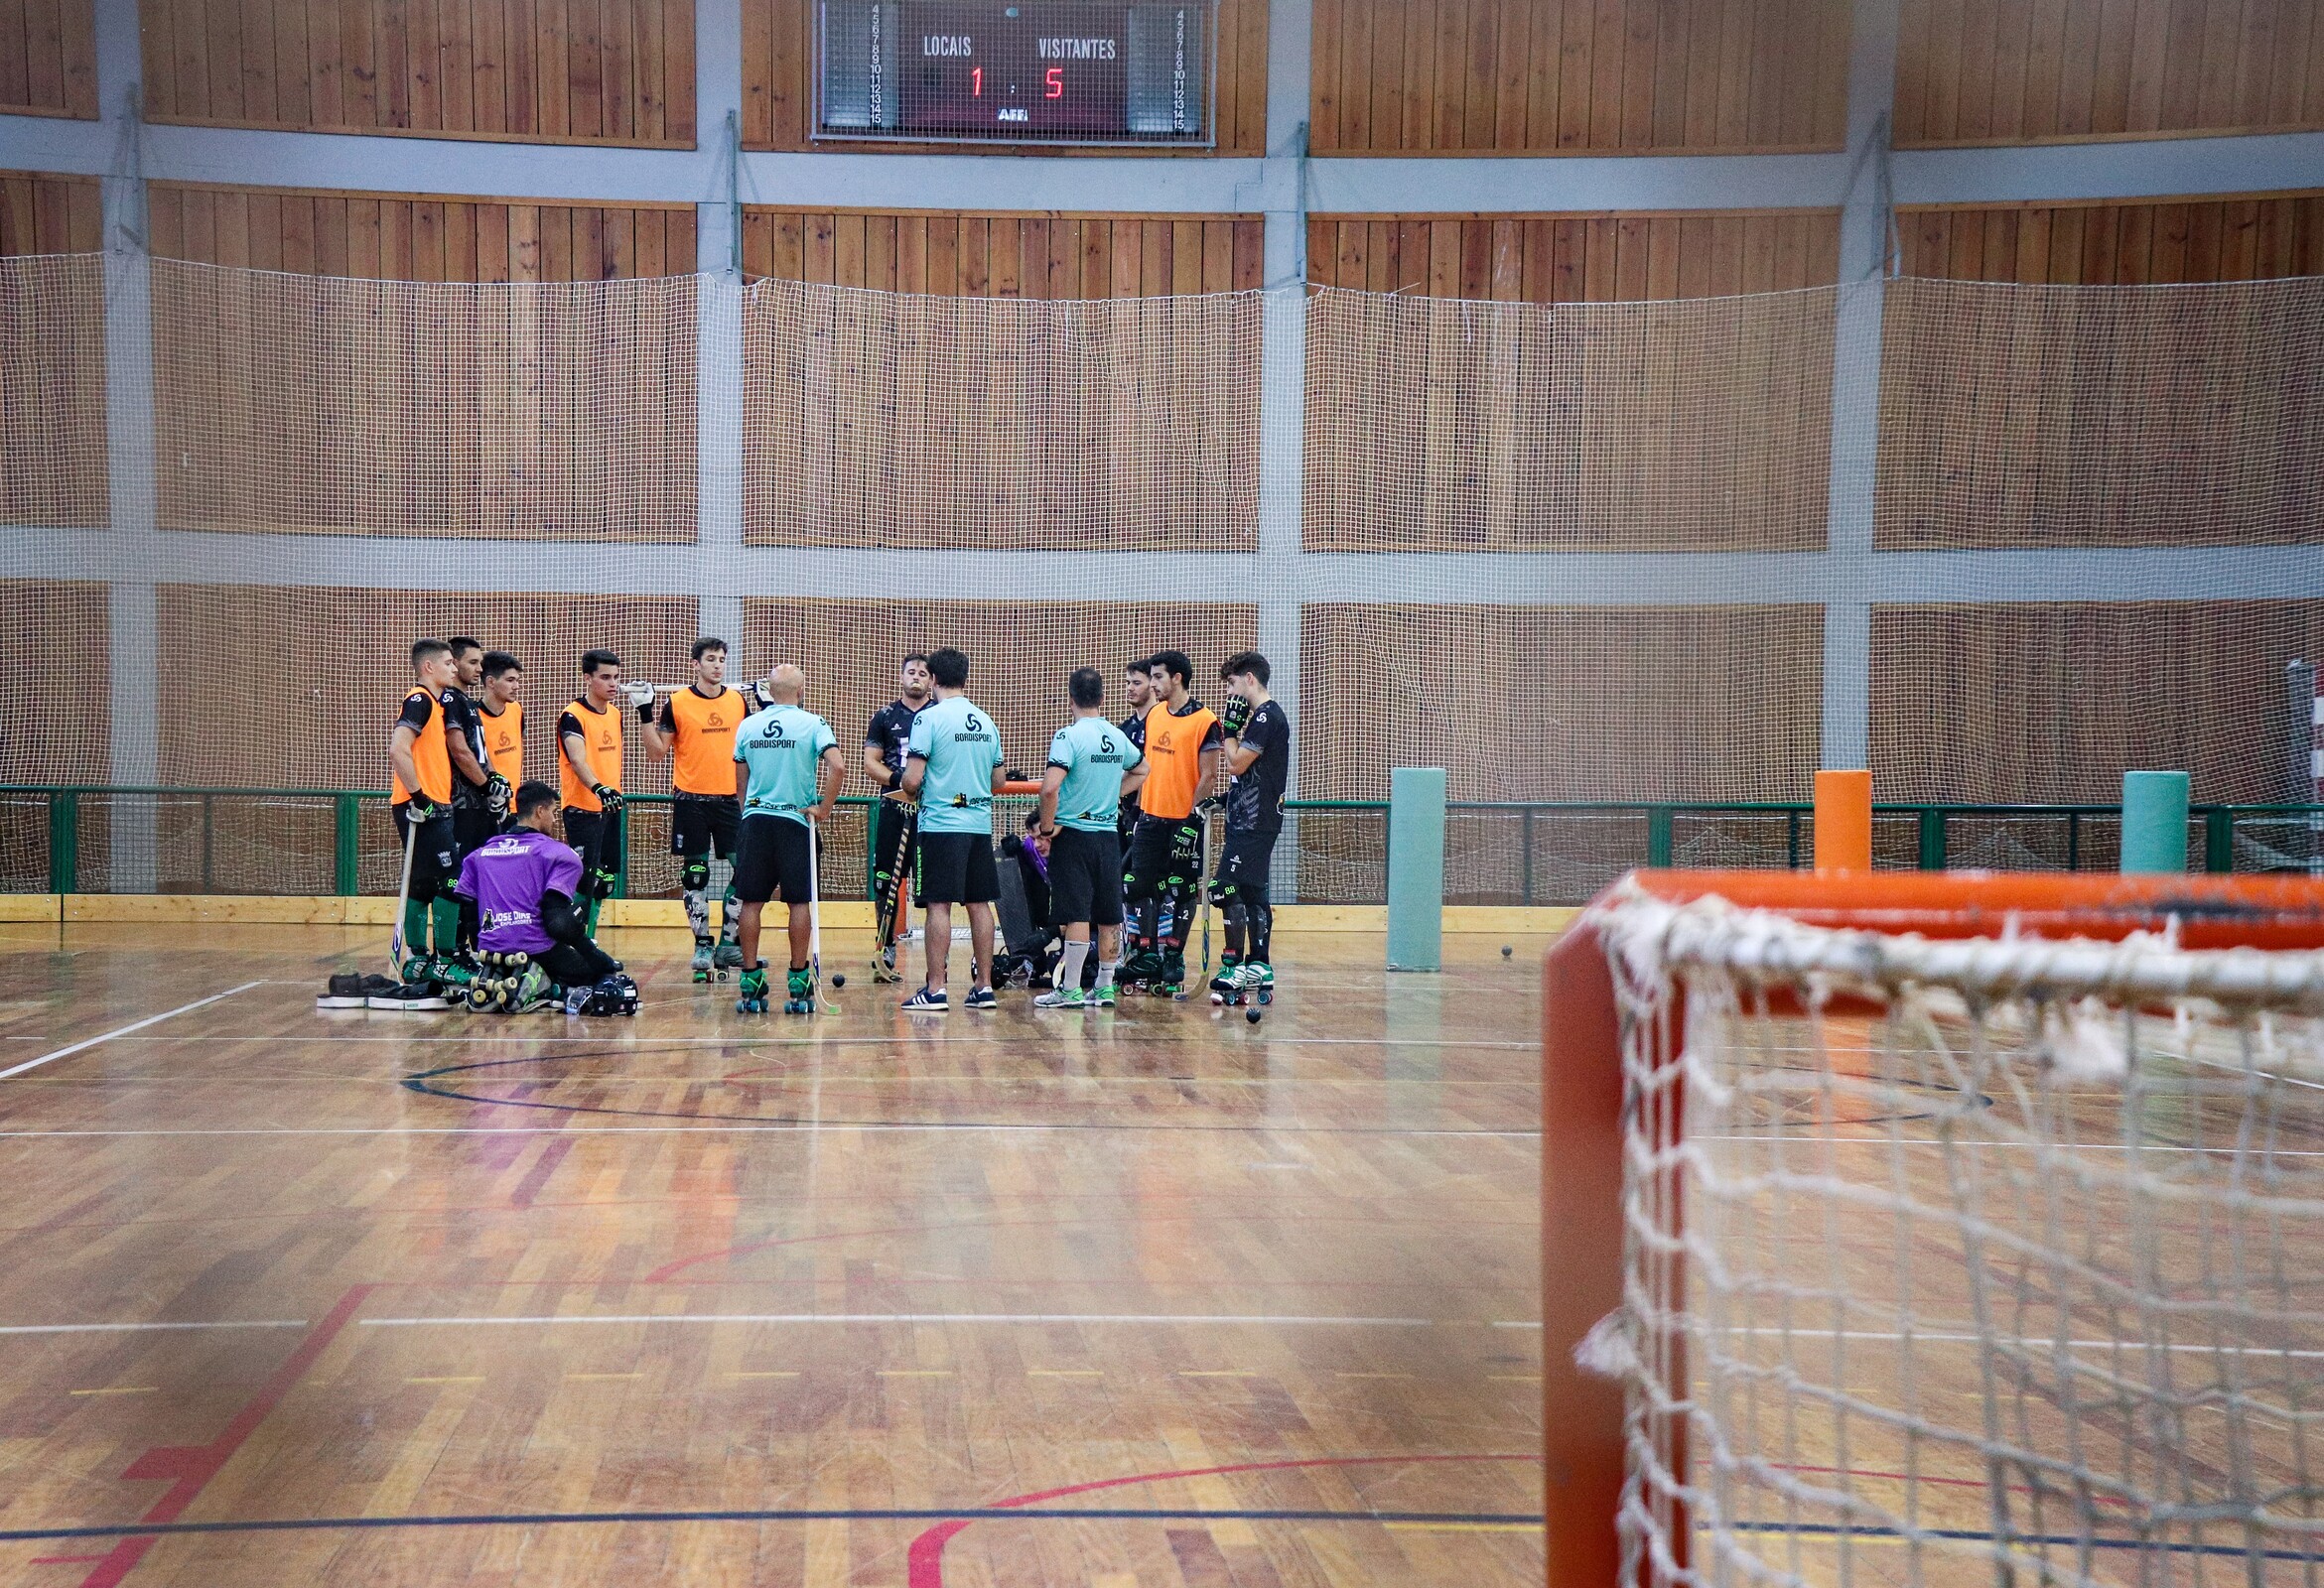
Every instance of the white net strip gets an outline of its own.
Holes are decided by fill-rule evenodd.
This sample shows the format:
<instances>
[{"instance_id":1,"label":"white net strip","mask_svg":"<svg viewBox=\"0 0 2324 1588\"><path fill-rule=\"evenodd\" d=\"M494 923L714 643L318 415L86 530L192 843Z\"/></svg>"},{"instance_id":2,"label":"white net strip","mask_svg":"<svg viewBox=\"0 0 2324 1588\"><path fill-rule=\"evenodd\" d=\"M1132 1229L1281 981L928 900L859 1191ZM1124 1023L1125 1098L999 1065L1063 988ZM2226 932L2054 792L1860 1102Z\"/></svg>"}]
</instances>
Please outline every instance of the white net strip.
<instances>
[{"instance_id":1,"label":"white net strip","mask_svg":"<svg viewBox=\"0 0 2324 1588\"><path fill-rule=\"evenodd\" d=\"M0 523L55 527L100 527L108 521L103 267L101 254L0 257Z\"/></svg>"},{"instance_id":2,"label":"white net strip","mask_svg":"<svg viewBox=\"0 0 2324 1588\"><path fill-rule=\"evenodd\" d=\"M1601 910L1623 1028L1625 1305L1584 1342L1582 1362L1626 1382L1629 1469L1620 1523L1632 1581L1663 1583L2314 1583L2324 1563L2324 1495L2313 1452L2324 1426L2324 955L2183 950L2151 935L2121 942L1940 941L1815 928L1709 899L1676 907L1631 891Z\"/></svg>"}]
</instances>

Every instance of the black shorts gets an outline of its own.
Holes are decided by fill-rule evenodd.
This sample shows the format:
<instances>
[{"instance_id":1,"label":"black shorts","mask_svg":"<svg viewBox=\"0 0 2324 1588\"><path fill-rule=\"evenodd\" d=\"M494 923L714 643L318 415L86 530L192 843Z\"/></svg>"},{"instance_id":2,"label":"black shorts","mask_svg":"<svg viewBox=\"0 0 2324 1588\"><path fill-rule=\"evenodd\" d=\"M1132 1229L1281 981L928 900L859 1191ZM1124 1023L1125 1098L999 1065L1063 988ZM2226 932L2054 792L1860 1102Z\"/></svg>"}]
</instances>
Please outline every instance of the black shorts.
<instances>
[{"instance_id":1,"label":"black shorts","mask_svg":"<svg viewBox=\"0 0 2324 1588\"><path fill-rule=\"evenodd\" d=\"M774 814L756 814L743 820L733 884L738 898L745 903L764 903L777 897L789 904L808 904L813 898L808 825Z\"/></svg>"},{"instance_id":2,"label":"black shorts","mask_svg":"<svg viewBox=\"0 0 2324 1588\"><path fill-rule=\"evenodd\" d=\"M1124 918L1120 842L1116 833L1060 827L1051 843L1048 866L1052 920L1061 925L1083 922L1102 927L1120 926Z\"/></svg>"},{"instance_id":3,"label":"black shorts","mask_svg":"<svg viewBox=\"0 0 2324 1588\"><path fill-rule=\"evenodd\" d=\"M455 805L452 815L456 852L463 860L497 833L498 823L489 808L481 804Z\"/></svg>"},{"instance_id":4,"label":"black shorts","mask_svg":"<svg viewBox=\"0 0 2324 1588\"><path fill-rule=\"evenodd\" d=\"M418 824L417 839L412 841L410 883L414 897L428 896L432 890L449 887L458 877L461 858L451 810L438 804L429 818ZM391 812L398 847L405 844L412 825L408 802L392 805ZM401 855L397 859L400 876Z\"/></svg>"},{"instance_id":5,"label":"black shorts","mask_svg":"<svg viewBox=\"0 0 2324 1588\"><path fill-rule=\"evenodd\" d=\"M566 844L580 855L586 872L599 870L618 874L622 862L622 825L617 813L611 817L602 812L566 806L561 813Z\"/></svg>"},{"instance_id":6,"label":"black shorts","mask_svg":"<svg viewBox=\"0 0 2324 1588\"><path fill-rule=\"evenodd\" d=\"M919 853L913 892L922 903L993 903L999 898L999 875L990 835L985 833L931 833L923 830L919 836Z\"/></svg>"},{"instance_id":7,"label":"black shorts","mask_svg":"<svg viewBox=\"0 0 2324 1588\"><path fill-rule=\"evenodd\" d=\"M1270 880L1273 851L1279 835L1277 831L1251 831L1230 829L1226 833L1217 863L1216 880L1221 886L1252 885L1264 889Z\"/></svg>"},{"instance_id":8,"label":"black shorts","mask_svg":"<svg viewBox=\"0 0 2324 1588\"><path fill-rule=\"evenodd\" d=\"M1199 876L1199 856L1194 854L1194 841L1189 835L1199 833L1200 825L1194 818L1174 819L1142 815L1133 833L1125 869L1125 879L1134 883L1140 897L1162 892L1174 876L1182 887L1192 887ZM1178 864L1180 859L1191 858L1191 867Z\"/></svg>"},{"instance_id":9,"label":"black shorts","mask_svg":"<svg viewBox=\"0 0 2324 1588\"><path fill-rule=\"evenodd\" d=\"M738 853L741 810L738 797L679 793L673 795L670 854L681 857L703 856L714 853L718 859L733 860Z\"/></svg>"}]
</instances>

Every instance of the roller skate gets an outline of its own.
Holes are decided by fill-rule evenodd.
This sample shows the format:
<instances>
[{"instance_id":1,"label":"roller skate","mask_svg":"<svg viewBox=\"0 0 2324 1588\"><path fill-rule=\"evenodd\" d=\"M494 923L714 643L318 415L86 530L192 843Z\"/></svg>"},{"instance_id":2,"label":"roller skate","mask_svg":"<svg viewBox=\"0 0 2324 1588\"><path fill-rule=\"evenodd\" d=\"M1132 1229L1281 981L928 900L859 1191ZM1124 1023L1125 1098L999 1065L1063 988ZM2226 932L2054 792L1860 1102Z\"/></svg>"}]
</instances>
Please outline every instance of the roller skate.
<instances>
[{"instance_id":1,"label":"roller skate","mask_svg":"<svg viewBox=\"0 0 2324 1588\"><path fill-rule=\"evenodd\" d=\"M544 970L538 965L522 965L516 977L502 983L499 994L501 1008L504 1013L515 1014L531 1013L558 1003L560 992ZM526 957L519 954L510 957L520 961Z\"/></svg>"},{"instance_id":2,"label":"roller skate","mask_svg":"<svg viewBox=\"0 0 2324 1588\"><path fill-rule=\"evenodd\" d=\"M742 971L736 1010L741 1013L765 1013L768 1008L768 993L767 973L764 966Z\"/></svg>"},{"instance_id":3,"label":"roller skate","mask_svg":"<svg viewBox=\"0 0 2324 1588\"><path fill-rule=\"evenodd\" d=\"M1117 973L1117 984L1126 990L1139 991L1160 974L1162 967L1162 956L1150 947L1138 949L1122 964Z\"/></svg>"},{"instance_id":4,"label":"roller skate","mask_svg":"<svg viewBox=\"0 0 2324 1588\"><path fill-rule=\"evenodd\" d=\"M875 984L895 984L901 982L901 974L895 967L895 948L891 945L883 949L876 954L873 963L872 976Z\"/></svg>"},{"instance_id":5,"label":"roller skate","mask_svg":"<svg viewBox=\"0 0 2324 1588\"><path fill-rule=\"evenodd\" d=\"M1148 984L1147 991L1154 997L1182 998L1185 994L1184 983L1185 975L1184 959L1181 951L1172 948L1162 955L1160 968L1154 979Z\"/></svg>"},{"instance_id":6,"label":"roller skate","mask_svg":"<svg viewBox=\"0 0 2324 1588\"><path fill-rule=\"evenodd\" d=\"M791 969L787 974L786 996L782 1011L787 1014L814 1014L817 1007L817 987L813 967Z\"/></svg>"},{"instance_id":7,"label":"roller skate","mask_svg":"<svg viewBox=\"0 0 2324 1588\"><path fill-rule=\"evenodd\" d=\"M698 938L691 958L690 969L692 982L698 985L707 984L713 981L714 965L714 954L710 940Z\"/></svg>"},{"instance_id":8,"label":"roller skate","mask_svg":"<svg viewBox=\"0 0 2324 1588\"><path fill-rule=\"evenodd\" d=\"M1238 956L1228 955L1223 958L1218 974L1211 979L1208 989L1210 1001L1214 1006L1232 1004L1239 988L1238 975L1241 963Z\"/></svg>"},{"instance_id":9,"label":"roller skate","mask_svg":"<svg viewBox=\"0 0 2324 1588\"><path fill-rule=\"evenodd\" d=\"M1272 967L1263 962L1246 962L1231 971L1232 984L1223 997L1214 990L1213 1001L1242 1006L1255 1003L1263 1005L1272 1004L1274 984Z\"/></svg>"},{"instance_id":10,"label":"roller skate","mask_svg":"<svg viewBox=\"0 0 2324 1588\"><path fill-rule=\"evenodd\" d=\"M729 940L722 940L713 952L712 964L718 981L726 982L733 973L743 970L745 963L739 943Z\"/></svg>"}]
</instances>

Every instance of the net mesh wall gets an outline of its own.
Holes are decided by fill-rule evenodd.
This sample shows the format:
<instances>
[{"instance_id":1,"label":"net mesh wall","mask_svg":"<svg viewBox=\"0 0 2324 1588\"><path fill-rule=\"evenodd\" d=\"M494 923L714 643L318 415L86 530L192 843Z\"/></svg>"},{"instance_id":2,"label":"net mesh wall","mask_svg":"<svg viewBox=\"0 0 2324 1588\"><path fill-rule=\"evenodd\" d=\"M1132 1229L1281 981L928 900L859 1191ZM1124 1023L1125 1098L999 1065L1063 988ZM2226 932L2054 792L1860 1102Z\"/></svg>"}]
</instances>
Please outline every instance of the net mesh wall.
<instances>
[{"instance_id":1,"label":"net mesh wall","mask_svg":"<svg viewBox=\"0 0 2324 1588\"><path fill-rule=\"evenodd\" d=\"M1885 295L1878 546L1894 550L2015 547L2308 543L2324 540L2324 277L2153 287L2066 287L1920 279L1897 281Z\"/></svg>"},{"instance_id":2,"label":"net mesh wall","mask_svg":"<svg viewBox=\"0 0 2324 1588\"><path fill-rule=\"evenodd\" d=\"M353 280L153 261L158 514L163 528L414 536L690 542L696 515L696 277L562 284L438 284Z\"/></svg>"},{"instance_id":3,"label":"net mesh wall","mask_svg":"<svg viewBox=\"0 0 2324 1588\"><path fill-rule=\"evenodd\" d=\"M2186 765L2200 799L2274 800L2291 792L2282 665L2324 649L2301 543L2316 541L2316 400L2324 296L2314 280L2140 289L1887 284L1879 466L1835 463L1832 373L1848 288L1654 304L1483 305L1332 290L1068 302L926 298L769 280L740 290L704 277L553 285L385 283L68 256L0 262L0 636L20 677L71 676L106 704L0 736L0 778L36 784L376 788L414 635L467 631L523 659L536 768L582 649L609 644L637 676L682 685L687 642L705 626L744 640L737 675L800 660L852 753L904 649L960 643L1025 770L1037 761L1071 665L1119 666L1163 645L1188 651L1207 699L1225 653L1256 642L1291 674L1300 798L1378 801L1397 762L1445 764L1454 796L1447 896L1478 901L1574 901L1650 850L1644 812L1487 809L1493 802L1804 800L1830 723L1863 719L1882 795L1911 800L2110 800L2125 765ZM329 858L304 813L239 859L214 801L194 844L184 806L128 794L78 811L82 878L250 877L302 890ZM1290 831L1299 897L1380 898L1385 823L1362 810L1302 813ZM1784 864L1813 832L1778 813L1679 813L1666 852L1685 863ZM1959 831L1955 860L2100 864L2113 831L1995 824ZM106 293L116 293L113 358L136 346L148 278L156 389L106 398ZM43 880L35 800L0 821L9 887ZM225 730L212 691L254 694L276 707ZM2286 831L2238 856L2257 866L2319 848ZM1882 863L1916 863L1910 820L1875 835ZM1868 645L1826 616L1869 606ZM108 857L124 822L163 838ZM666 788L662 766L632 766L634 788ZM130 708L157 712L154 734L128 735Z\"/></svg>"},{"instance_id":4,"label":"net mesh wall","mask_svg":"<svg viewBox=\"0 0 2324 1588\"><path fill-rule=\"evenodd\" d=\"M1305 542L1314 551L1478 550L1520 551L1803 550L1824 544L1830 452L1835 289L1686 301L1541 306L1324 290L1309 300Z\"/></svg>"},{"instance_id":5,"label":"net mesh wall","mask_svg":"<svg viewBox=\"0 0 2324 1588\"><path fill-rule=\"evenodd\" d=\"M103 275L101 255L0 256L0 523L65 527L102 525L108 520Z\"/></svg>"},{"instance_id":6,"label":"net mesh wall","mask_svg":"<svg viewBox=\"0 0 2324 1588\"><path fill-rule=\"evenodd\" d=\"M1935 942L1816 928L1709 900L1677 909L1639 896L1602 915L1622 1014L1624 1301L1577 1355L1626 1385L1628 1472L1620 1518L1627 1581L1658 1585L2035 1582L2082 1585L2312 1582L2324 1564L2324 1484L2309 1464L2324 1417L2324 972L2314 954L2180 953L2158 942ZM1825 1001L1844 992L1869 1002L1869 1015Z\"/></svg>"},{"instance_id":7,"label":"net mesh wall","mask_svg":"<svg viewBox=\"0 0 2324 1588\"><path fill-rule=\"evenodd\" d=\"M1258 513L1260 294L1248 293L1078 301L924 297L764 280L748 288L744 309L747 536L754 544L1142 551L1251 551Z\"/></svg>"}]
</instances>

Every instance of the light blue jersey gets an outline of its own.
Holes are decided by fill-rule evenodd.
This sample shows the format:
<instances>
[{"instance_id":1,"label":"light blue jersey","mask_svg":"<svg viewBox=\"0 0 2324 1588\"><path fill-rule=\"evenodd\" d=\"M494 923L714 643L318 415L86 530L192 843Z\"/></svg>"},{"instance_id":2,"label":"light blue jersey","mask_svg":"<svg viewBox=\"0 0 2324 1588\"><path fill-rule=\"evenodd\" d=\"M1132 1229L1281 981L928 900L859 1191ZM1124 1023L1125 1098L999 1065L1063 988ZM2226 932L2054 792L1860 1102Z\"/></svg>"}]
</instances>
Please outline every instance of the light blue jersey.
<instances>
[{"instance_id":1,"label":"light blue jersey","mask_svg":"<svg viewBox=\"0 0 2324 1588\"><path fill-rule=\"evenodd\" d=\"M819 801L817 769L824 752L837 742L831 728L822 718L793 705L776 705L747 718L737 732L734 760L748 765L749 779L744 805L744 816L774 815L805 825L804 811Z\"/></svg>"},{"instance_id":2,"label":"light blue jersey","mask_svg":"<svg viewBox=\"0 0 2324 1588\"><path fill-rule=\"evenodd\" d=\"M1056 819L1059 826L1083 831L1112 833L1117 829L1121 787L1126 774L1143 760L1143 753L1121 728L1101 716L1081 717L1056 732L1049 747L1047 765L1066 771L1058 793Z\"/></svg>"},{"instance_id":3,"label":"light blue jersey","mask_svg":"<svg viewBox=\"0 0 2324 1588\"><path fill-rule=\"evenodd\" d=\"M1004 763L999 728L989 716L964 696L955 696L926 707L913 722L906 754L926 759L926 774L919 790L922 833L990 833L992 829L992 773Z\"/></svg>"}]
</instances>

